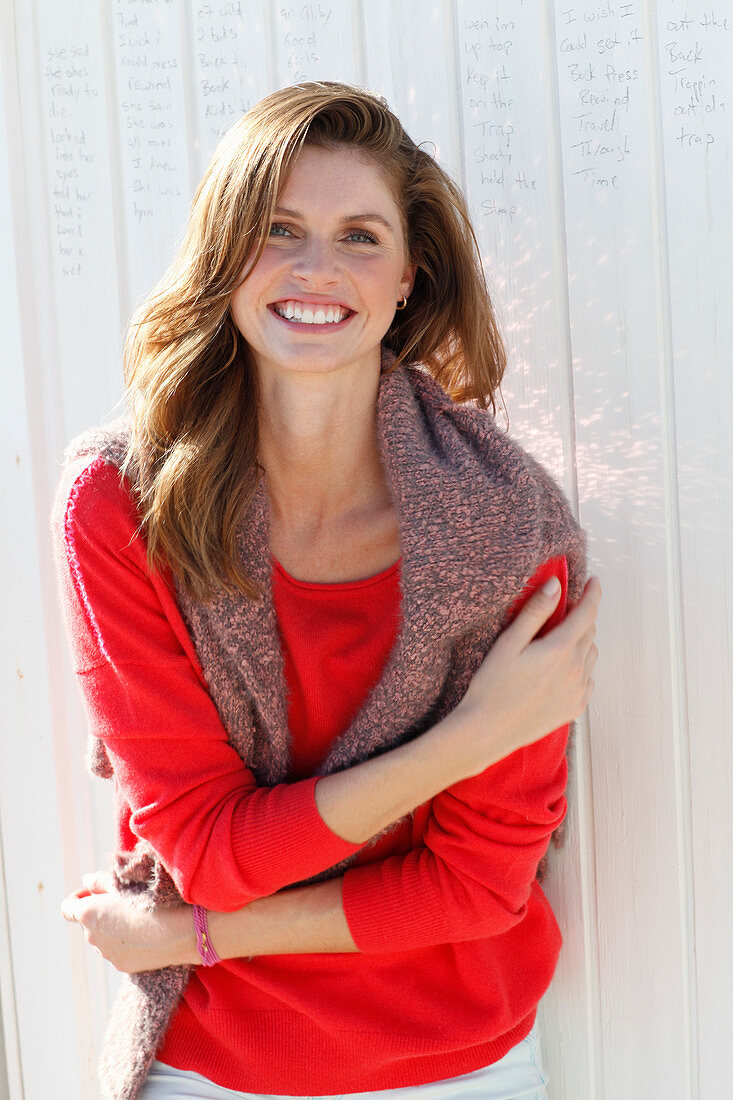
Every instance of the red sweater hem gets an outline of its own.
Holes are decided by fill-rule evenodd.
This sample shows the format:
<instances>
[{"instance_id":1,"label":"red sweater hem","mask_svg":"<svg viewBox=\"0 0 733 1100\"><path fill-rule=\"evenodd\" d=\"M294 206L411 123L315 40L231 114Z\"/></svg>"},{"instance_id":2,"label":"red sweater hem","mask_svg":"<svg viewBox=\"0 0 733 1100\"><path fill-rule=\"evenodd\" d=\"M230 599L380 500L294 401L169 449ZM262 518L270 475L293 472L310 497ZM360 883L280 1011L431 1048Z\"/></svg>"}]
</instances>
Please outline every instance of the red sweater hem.
<instances>
[{"instance_id":1,"label":"red sweater hem","mask_svg":"<svg viewBox=\"0 0 733 1100\"><path fill-rule=\"evenodd\" d=\"M308 1050L308 1064L301 1067L302 1081L297 1083L292 1065L281 1066L278 1058L263 1059L253 1072L258 1091L267 1094L301 1096L344 1094L418 1086L470 1073L500 1060L530 1032L537 1016L535 1009L499 1038L467 1046L462 1038L446 1038L442 1045L433 1037L421 1043L418 1026L402 1034L371 1031L323 1032L305 1024L297 1031L289 1014L282 1012L243 1013L232 1017L227 1026L230 1040L236 1045L249 1049L276 1050ZM161 1062L179 1069L201 1073L201 1065L206 1063L208 1078L219 1086L247 1092L254 1086L242 1085L241 1067L232 1068L227 1050L212 1045L212 1035L202 1031L199 1022L193 1019L190 1030L181 1019L157 1056ZM369 1064L369 1052L378 1047L380 1058L379 1064Z\"/></svg>"}]
</instances>

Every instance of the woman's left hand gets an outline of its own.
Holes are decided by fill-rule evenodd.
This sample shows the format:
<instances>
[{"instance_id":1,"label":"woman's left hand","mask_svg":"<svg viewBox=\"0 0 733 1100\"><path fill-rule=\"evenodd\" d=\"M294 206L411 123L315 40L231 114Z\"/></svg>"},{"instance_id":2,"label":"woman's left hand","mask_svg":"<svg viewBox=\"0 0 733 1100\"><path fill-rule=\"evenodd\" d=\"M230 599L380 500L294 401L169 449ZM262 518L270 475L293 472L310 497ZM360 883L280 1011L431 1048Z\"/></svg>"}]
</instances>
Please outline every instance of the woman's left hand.
<instances>
[{"instance_id":1,"label":"woman's left hand","mask_svg":"<svg viewBox=\"0 0 733 1100\"><path fill-rule=\"evenodd\" d=\"M83 875L83 888L69 895L62 903L61 909L65 920L80 923L88 943L120 972L129 973L159 969L172 965L194 965L199 962L191 906L183 905L151 911L132 905L114 889L111 876L107 871Z\"/></svg>"}]
</instances>

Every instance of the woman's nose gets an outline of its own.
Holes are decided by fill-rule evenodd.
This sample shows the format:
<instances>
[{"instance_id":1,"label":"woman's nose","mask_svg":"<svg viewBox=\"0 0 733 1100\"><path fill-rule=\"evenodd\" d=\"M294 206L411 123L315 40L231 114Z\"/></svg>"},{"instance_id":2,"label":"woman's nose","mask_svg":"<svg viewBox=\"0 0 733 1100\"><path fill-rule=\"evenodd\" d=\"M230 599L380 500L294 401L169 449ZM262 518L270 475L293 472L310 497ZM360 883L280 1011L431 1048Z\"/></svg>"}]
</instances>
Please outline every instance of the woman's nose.
<instances>
[{"instance_id":1,"label":"woman's nose","mask_svg":"<svg viewBox=\"0 0 733 1100\"><path fill-rule=\"evenodd\" d=\"M312 237L298 249L293 265L293 273L297 276L311 280L315 278L328 282L337 280L339 276L339 260L336 250L330 242L322 241Z\"/></svg>"}]
</instances>

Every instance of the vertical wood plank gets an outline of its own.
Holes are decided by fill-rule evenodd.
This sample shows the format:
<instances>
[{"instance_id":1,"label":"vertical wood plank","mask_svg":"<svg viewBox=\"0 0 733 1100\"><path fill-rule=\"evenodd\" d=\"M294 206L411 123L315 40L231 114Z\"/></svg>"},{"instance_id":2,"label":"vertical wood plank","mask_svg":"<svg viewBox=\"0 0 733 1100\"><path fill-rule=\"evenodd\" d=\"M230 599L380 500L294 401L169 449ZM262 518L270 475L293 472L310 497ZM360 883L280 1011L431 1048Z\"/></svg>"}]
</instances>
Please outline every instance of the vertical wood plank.
<instances>
[{"instance_id":1,"label":"vertical wood plank","mask_svg":"<svg viewBox=\"0 0 733 1100\"><path fill-rule=\"evenodd\" d=\"M3 356L15 379L20 375L22 367L21 336L19 322L19 300L16 281L11 182L8 168L10 163L6 118L12 117L14 105L9 74L16 71L15 57L6 57L6 41L2 41L3 48L0 52L0 240L8 243L0 256L0 280L7 291L0 298L0 319L4 334ZM22 1063L15 984L16 980L11 932L11 916L8 893L16 887L12 877L6 872L4 850L7 843L16 838L14 829L10 838L3 838L3 822L6 810L3 795L3 773L7 770L4 764L0 777L0 1001L2 1008L0 1015L0 1097L9 1100L9 1089L20 1100L23 1095ZM1 470L2 484L12 473L13 455L3 450ZM15 684L6 684L7 666L4 661L0 668L3 689L9 689L15 695ZM15 655L7 654L5 660Z\"/></svg>"},{"instance_id":2,"label":"vertical wood plank","mask_svg":"<svg viewBox=\"0 0 733 1100\"><path fill-rule=\"evenodd\" d=\"M686 1018L685 926L678 874L678 796L669 683L673 665L669 641L668 540L673 537L664 492L664 419L667 413L659 378L660 348L655 252L658 229L653 210L642 5L587 2L555 8L576 422L580 517L592 534L592 565L600 573L605 593L598 624L602 657L591 714L593 791L595 804L599 958L603 1041L602 1096L686 1098L689 1069Z\"/></svg>"},{"instance_id":3,"label":"vertical wood plank","mask_svg":"<svg viewBox=\"0 0 733 1100\"><path fill-rule=\"evenodd\" d=\"M731 445L733 394L731 288L733 284L733 227L731 223L731 158L733 151L733 17L728 9L695 1L683 5L666 0L658 4L657 54L659 66L668 247L669 325L671 336L670 390L676 403L671 411L678 532L676 559L681 584L678 643L687 677L680 704L686 708L680 753L689 771L687 826L691 833L694 893L690 900L690 954L694 970L696 1000L691 1004L691 1024L699 1049L693 1084L700 1098L717 1094L729 1077L730 1036L733 1025L733 957L729 945L729 915L733 907L733 886L725 870L733 824L730 793L733 770L730 729L733 712L733 687L730 674L733 633L733 592L729 583L733 561L733 459Z\"/></svg>"},{"instance_id":4,"label":"vertical wood plank","mask_svg":"<svg viewBox=\"0 0 733 1100\"><path fill-rule=\"evenodd\" d=\"M119 397L121 382L119 347L121 327L116 239L111 202L112 184L108 142L103 43L98 4L91 0L83 0L68 11L49 0L38 0L38 59L42 74L43 148L46 198L51 235L49 258L57 352L56 368L64 383L61 393L62 434L68 439L112 408Z\"/></svg>"},{"instance_id":5,"label":"vertical wood plank","mask_svg":"<svg viewBox=\"0 0 733 1100\"><path fill-rule=\"evenodd\" d=\"M387 0L368 0L364 4L364 50L367 86L385 97L415 143L427 142L429 150L460 185L462 181L462 163L457 101L457 68L454 36L455 24L452 5L442 0L404 0L399 5Z\"/></svg>"},{"instance_id":6,"label":"vertical wood plank","mask_svg":"<svg viewBox=\"0 0 733 1100\"><path fill-rule=\"evenodd\" d=\"M324 80L353 82L360 66L358 58L359 40L357 23L353 6L349 3L311 3L284 4L271 0L274 13L274 25L275 87L282 87L303 81Z\"/></svg>"},{"instance_id":7,"label":"vertical wood plank","mask_svg":"<svg viewBox=\"0 0 733 1100\"><path fill-rule=\"evenodd\" d=\"M190 14L193 43L193 58L195 83L194 108L199 138L196 161L197 178L201 176L219 140L230 126L266 94L269 89L267 75L267 22L262 0L230 0L226 3L197 3L192 0Z\"/></svg>"},{"instance_id":8,"label":"vertical wood plank","mask_svg":"<svg viewBox=\"0 0 733 1100\"><path fill-rule=\"evenodd\" d=\"M562 291L563 275L552 228L557 215L557 189L552 167L553 97L545 55L542 24L528 6L497 0L489 4L476 0L459 0L456 9L466 190L488 278L496 290L510 362L504 389L511 416L511 429L563 481L572 464Z\"/></svg>"},{"instance_id":9,"label":"vertical wood plank","mask_svg":"<svg viewBox=\"0 0 733 1100\"><path fill-rule=\"evenodd\" d=\"M129 302L133 305L147 295L172 258L176 244L183 231L191 197L187 115L183 73L184 49L180 0L151 0L143 5L124 0L113 0L111 10L117 135L121 175L119 199L123 213Z\"/></svg>"}]
</instances>

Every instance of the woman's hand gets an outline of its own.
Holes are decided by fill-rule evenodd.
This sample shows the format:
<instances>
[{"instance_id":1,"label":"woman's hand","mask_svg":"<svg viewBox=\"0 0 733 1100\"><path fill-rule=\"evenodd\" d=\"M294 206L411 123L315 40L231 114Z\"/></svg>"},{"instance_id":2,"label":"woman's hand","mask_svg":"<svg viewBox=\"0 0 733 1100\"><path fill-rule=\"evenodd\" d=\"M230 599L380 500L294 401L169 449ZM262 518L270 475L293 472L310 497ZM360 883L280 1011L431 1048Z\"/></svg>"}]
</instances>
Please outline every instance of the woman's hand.
<instances>
[{"instance_id":1,"label":"woman's hand","mask_svg":"<svg viewBox=\"0 0 733 1100\"><path fill-rule=\"evenodd\" d=\"M540 638L536 637L557 606L561 585L555 580L555 593L547 593L548 584L529 598L512 622L499 636L477 672L457 710L462 712L469 735L469 756L473 757L470 775L478 774L491 764L577 718L584 710L594 689L591 673L599 654L593 640L602 587L595 576L588 580L581 598L561 623Z\"/></svg>"},{"instance_id":2,"label":"woman's hand","mask_svg":"<svg viewBox=\"0 0 733 1100\"><path fill-rule=\"evenodd\" d=\"M191 907L186 905L150 911L134 906L114 889L110 873L99 872L83 876L84 887L68 896L62 903L62 914L66 920L81 923L88 943L120 972L129 973L159 969L172 965L195 964L199 962Z\"/></svg>"}]
</instances>

